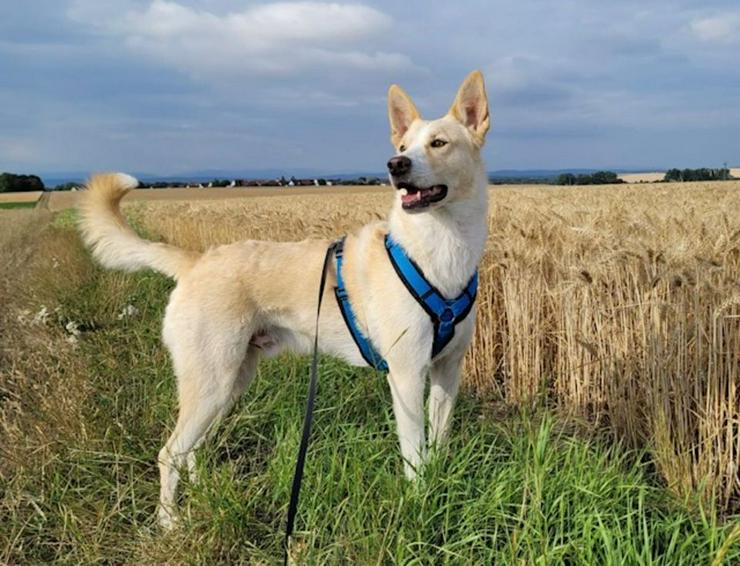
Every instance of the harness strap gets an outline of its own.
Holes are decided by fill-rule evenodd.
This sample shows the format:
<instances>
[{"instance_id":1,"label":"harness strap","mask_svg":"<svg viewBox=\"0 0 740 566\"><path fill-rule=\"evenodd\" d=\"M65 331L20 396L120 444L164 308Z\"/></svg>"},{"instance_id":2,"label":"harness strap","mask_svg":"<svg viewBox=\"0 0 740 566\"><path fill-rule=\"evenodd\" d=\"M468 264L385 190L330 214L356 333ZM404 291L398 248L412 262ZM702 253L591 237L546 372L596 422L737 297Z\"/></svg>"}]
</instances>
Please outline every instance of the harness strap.
<instances>
[{"instance_id":1,"label":"harness strap","mask_svg":"<svg viewBox=\"0 0 740 566\"><path fill-rule=\"evenodd\" d=\"M319 318L330 259L339 242L334 242L328 247L324 259L320 281L317 308L313 352L310 369L310 376L302 434L293 479L287 517L286 530L284 542L284 565L288 564L288 554L290 538L293 532L295 518L297 510L307 450L311 432L317 383L318 338L319 328Z\"/></svg>"},{"instance_id":2,"label":"harness strap","mask_svg":"<svg viewBox=\"0 0 740 566\"><path fill-rule=\"evenodd\" d=\"M343 271L343 249L345 237L343 237L335 245L337 286L335 288L335 296L341 313L353 339L357 346L363 358L368 365L380 371L388 371L388 367L387 363L374 347L369 339L360 330L347 293L342 273Z\"/></svg>"},{"instance_id":3,"label":"harness strap","mask_svg":"<svg viewBox=\"0 0 740 566\"><path fill-rule=\"evenodd\" d=\"M459 296L453 299L448 299L425 278L422 271L406 253L400 244L394 241L389 233L385 237L385 245L390 260L399 278L403 282L407 289L427 313L432 321L434 329L434 337L432 349L432 358L441 352L454 336L456 324L463 320L469 313L472 308L476 298L478 283L478 272L476 271L463 291Z\"/></svg>"}]
</instances>

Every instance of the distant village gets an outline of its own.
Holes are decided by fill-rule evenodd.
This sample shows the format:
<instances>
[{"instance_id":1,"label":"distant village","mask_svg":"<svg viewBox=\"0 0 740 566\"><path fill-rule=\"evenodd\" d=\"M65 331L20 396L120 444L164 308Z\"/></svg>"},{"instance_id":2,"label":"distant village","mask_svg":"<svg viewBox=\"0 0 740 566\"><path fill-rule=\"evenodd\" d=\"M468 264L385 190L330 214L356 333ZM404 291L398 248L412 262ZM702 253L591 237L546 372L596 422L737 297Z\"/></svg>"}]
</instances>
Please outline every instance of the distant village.
<instances>
[{"instance_id":1,"label":"distant village","mask_svg":"<svg viewBox=\"0 0 740 566\"><path fill-rule=\"evenodd\" d=\"M283 176L279 178L263 179L215 179L211 181L200 181L194 182L172 181L140 182L140 188L172 188L177 187L198 188L247 187L282 187L286 188L318 186L342 186L355 185L375 186L386 185L387 181L378 177L368 177L362 176L355 178L342 179L336 178L332 179L318 178L297 178L293 176L289 178Z\"/></svg>"}]
</instances>

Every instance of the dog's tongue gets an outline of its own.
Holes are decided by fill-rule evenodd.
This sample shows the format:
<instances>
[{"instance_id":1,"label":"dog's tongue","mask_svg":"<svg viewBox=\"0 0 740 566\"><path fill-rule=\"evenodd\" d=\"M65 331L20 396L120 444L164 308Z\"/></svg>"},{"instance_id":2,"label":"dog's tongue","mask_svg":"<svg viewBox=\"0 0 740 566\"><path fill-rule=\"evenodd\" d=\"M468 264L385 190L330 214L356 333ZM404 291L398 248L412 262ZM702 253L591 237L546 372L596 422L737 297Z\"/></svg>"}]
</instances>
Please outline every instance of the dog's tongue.
<instances>
[{"instance_id":1,"label":"dog's tongue","mask_svg":"<svg viewBox=\"0 0 740 566\"><path fill-rule=\"evenodd\" d=\"M417 202L421 200L422 192L421 190L417 190L419 191L412 192L401 196L402 202L404 204L412 204Z\"/></svg>"},{"instance_id":2,"label":"dog's tongue","mask_svg":"<svg viewBox=\"0 0 740 566\"><path fill-rule=\"evenodd\" d=\"M443 187L439 185L434 185L433 187L418 189L401 196L402 202L403 204L408 205L420 202L426 197L433 197L439 194L443 189Z\"/></svg>"}]
</instances>

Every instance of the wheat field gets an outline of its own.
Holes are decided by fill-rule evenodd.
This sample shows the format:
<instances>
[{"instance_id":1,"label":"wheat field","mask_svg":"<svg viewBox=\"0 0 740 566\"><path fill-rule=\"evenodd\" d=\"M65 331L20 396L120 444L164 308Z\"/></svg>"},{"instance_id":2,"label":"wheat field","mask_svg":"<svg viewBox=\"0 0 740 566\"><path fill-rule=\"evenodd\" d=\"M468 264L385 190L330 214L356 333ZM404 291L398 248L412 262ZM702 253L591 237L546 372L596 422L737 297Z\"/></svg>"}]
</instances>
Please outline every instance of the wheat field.
<instances>
[{"instance_id":1,"label":"wheat field","mask_svg":"<svg viewBox=\"0 0 740 566\"><path fill-rule=\"evenodd\" d=\"M41 191L28 191L30 192L12 193L0 193L0 203L28 203L37 202L44 193Z\"/></svg>"},{"instance_id":2,"label":"wheat field","mask_svg":"<svg viewBox=\"0 0 740 566\"><path fill-rule=\"evenodd\" d=\"M604 426L627 445L647 447L662 477L674 492L686 496L698 492L724 510L738 509L740 496L740 217L740 182L573 188L536 187L491 187L489 244L481 268L477 331L466 362L465 385L479 394L497 394L512 405L553 404L565 413ZM285 199L258 197L245 200L182 202L132 203L127 210L150 235L194 249L250 238L283 240L337 236L385 215L390 205L390 192L342 195L295 195Z\"/></svg>"},{"instance_id":3,"label":"wheat field","mask_svg":"<svg viewBox=\"0 0 740 566\"><path fill-rule=\"evenodd\" d=\"M334 188L307 186L284 188L280 187L248 187L230 188L226 187L204 188L190 188L182 187L162 189L139 189L130 194L127 198L127 202L146 201L207 201L240 199L260 197L279 197L336 194L378 193L383 191L383 186L372 186L350 185ZM82 193L78 191L54 191L45 193L41 204L44 208L54 211L59 211L76 207ZM16 196L24 193L11 193Z\"/></svg>"}]
</instances>

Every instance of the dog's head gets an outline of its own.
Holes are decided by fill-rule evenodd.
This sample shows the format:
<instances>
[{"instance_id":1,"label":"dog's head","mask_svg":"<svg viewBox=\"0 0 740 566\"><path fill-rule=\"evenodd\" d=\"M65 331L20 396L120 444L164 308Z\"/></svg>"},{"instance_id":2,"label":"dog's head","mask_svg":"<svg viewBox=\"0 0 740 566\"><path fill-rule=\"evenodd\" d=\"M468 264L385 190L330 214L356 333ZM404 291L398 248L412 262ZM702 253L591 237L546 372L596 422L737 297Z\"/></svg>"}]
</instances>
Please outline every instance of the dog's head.
<instances>
[{"instance_id":1,"label":"dog's head","mask_svg":"<svg viewBox=\"0 0 740 566\"><path fill-rule=\"evenodd\" d=\"M447 115L431 122L423 120L410 97L397 85L391 85L388 95L388 107L391 130L391 141L398 153L388 161L390 181L397 190L402 208L408 212L417 212L443 206L448 203L471 197L470 192L476 190L474 176L481 167L480 153L490 122L486 92L482 74L474 70L463 82Z\"/></svg>"}]
</instances>

